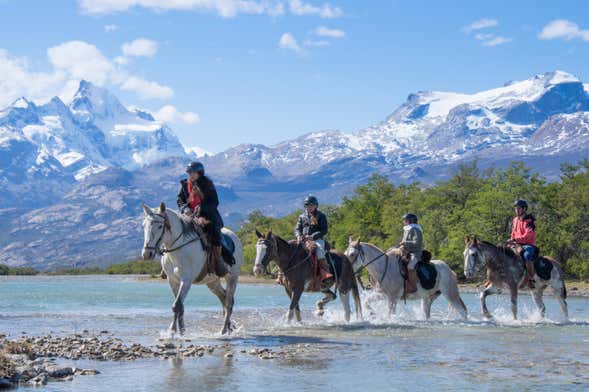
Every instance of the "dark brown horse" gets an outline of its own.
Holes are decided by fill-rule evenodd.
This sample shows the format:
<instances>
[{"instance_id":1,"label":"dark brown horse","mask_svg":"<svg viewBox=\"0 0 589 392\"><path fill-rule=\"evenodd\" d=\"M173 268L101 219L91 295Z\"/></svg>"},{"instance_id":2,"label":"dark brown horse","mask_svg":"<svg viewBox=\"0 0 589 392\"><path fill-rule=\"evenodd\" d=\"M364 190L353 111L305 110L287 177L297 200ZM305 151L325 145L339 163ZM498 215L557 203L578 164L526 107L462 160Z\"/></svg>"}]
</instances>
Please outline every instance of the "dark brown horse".
<instances>
[{"instance_id":1,"label":"dark brown horse","mask_svg":"<svg viewBox=\"0 0 589 392\"><path fill-rule=\"evenodd\" d=\"M256 230L256 234L259 239L256 245L256 256L254 270L254 275L259 276L265 272L270 261L275 261L285 278L285 290L291 301L287 317L290 322L295 315L297 321L301 321L299 301L303 292L309 290L312 285L314 277L313 266L310 255L303 244L295 241L289 242L273 234L271 230L265 235ZM326 296L316 303L318 315L323 315L325 305L336 298L335 291L339 291L347 322L350 318L349 292L351 291L354 298L356 315L358 319L362 318L359 292L351 262L343 253L330 251L328 257L333 270L334 277L321 283L320 291ZM335 284L334 291L330 290Z\"/></svg>"},{"instance_id":2,"label":"dark brown horse","mask_svg":"<svg viewBox=\"0 0 589 392\"><path fill-rule=\"evenodd\" d=\"M500 293L502 288L508 288L510 295L513 318L517 320L517 301L518 289L525 277L525 268L521 259L514 251L507 247L494 245L484 241L480 241L475 237L465 237L464 270L466 278L472 277L486 267L488 284L480 296L482 313L487 319L492 317L486 306L486 297L492 294ZM548 266L546 274L543 278L537 268L534 278L536 283L535 288L531 290L532 297L543 317L545 313L545 307L542 297L544 290L550 285L561 307L564 316L568 318L568 311L566 299L566 290L562 270L556 260L543 256L540 261Z\"/></svg>"}]
</instances>

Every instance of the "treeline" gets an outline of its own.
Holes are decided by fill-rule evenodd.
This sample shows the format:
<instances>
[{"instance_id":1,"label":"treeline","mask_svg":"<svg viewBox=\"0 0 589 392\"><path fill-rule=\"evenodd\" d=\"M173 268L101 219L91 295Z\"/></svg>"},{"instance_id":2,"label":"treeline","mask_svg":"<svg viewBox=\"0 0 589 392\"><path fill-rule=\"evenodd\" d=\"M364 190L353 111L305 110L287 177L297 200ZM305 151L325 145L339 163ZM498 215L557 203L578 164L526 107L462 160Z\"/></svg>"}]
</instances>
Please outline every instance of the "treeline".
<instances>
[{"instance_id":1,"label":"treeline","mask_svg":"<svg viewBox=\"0 0 589 392\"><path fill-rule=\"evenodd\" d=\"M527 199L530 204L529 212L536 217L538 245L543 253L557 258L570 276L589 279L589 159L574 165L568 164L562 166L560 181L550 182L521 163L515 162L505 169L480 169L476 162L461 165L450 179L430 186L415 183L407 185L395 185L384 176L375 175L364 185L357 187L351 195L344 197L340 206L320 206L328 216L330 227L328 239L337 249L346 249L349 235L372 243L384 249L397 245L402 235L401 217L407 212L414 212L420 217L419 222L423 227L426 248L432 251L435 257L447 261L456 272L463 272L464 235L476 235L480 238L495 243L502 243L509 238L513 213L512 203L517 198ZM280 219L270 218L257 211L250 214L247 220L238 233L244 244L244 271L250 271L255 257L255 228L262 230L272 228L274 232L288 239L293 238L293 228L300 210Z\"/></svg>"},{"instance_id":2,"label":"treeline","mask_svg":"<svg viewBox=\"0 0 589 392\"><path fill-rule=\"evenodd\" d=\"M95 267L87 268L79 268L63 269L46 273L48 275L84 275L105 274L116 275L133 274L137 275L141 274L145 274L153 276L159 276L161 269L161 265L159 261L154 261L150 260L146 261L142 260L135 260L128 262L113 264L103 269ZM38 275L40 272L32 268L27 267L25 268L10 267L0 264L0 275Z\"/></svg>"}]
</instances>

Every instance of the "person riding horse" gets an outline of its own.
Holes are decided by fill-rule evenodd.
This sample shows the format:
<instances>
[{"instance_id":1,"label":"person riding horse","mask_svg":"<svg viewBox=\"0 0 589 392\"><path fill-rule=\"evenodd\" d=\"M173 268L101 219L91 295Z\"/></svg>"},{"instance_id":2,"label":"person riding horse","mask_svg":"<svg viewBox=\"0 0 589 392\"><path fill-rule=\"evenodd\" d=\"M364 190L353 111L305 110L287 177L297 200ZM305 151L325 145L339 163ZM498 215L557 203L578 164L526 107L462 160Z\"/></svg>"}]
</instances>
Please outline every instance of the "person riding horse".
<instances>
[{"instance_id":1,"label":"person riding horse","mask_svg":"<svg viewBox=\"0 0 589 392\"><path fill-rule=\"evenodd\" d=\"M531 214L527 214L528 204L525 200L518 199L514 202L513 206L515 210L515 215L512 222L512 230L510 240L507 241L507 245L513 248L521 247L521 255L523 259L527 273L526 281L529 288L534 288L534 261L537 255L535 224L535 219Z\"/></svg>"},{"instance_id":2,"label":"person riding horse","mask_svg":"<svg viewBox=\"0 0 589 392\"><path fill-rule=\"evenodd\" d=\"M318 201L316 197L310 195L304 199L304 211L299 217L295 229L295 235L298 243L312 241L316 244L316 255L320 268L321 282L334 276L330 272L325 253L325 245L324 236L326 236L328 231L328 223L325 214L318 210Z\"/></svg>"},{"instance_id":3,"label":"person riding horse","mask_svg":"<svg viewBox=\"0 0 589 392\"><path fill-rule=\"evenodd\" d=\"M407 265L408 273L407 283L405 287L405 294L410 294L417 291L417 274L416 267L418 262L422 260L423 246L423 229L418 223L418 216L412 213L408 213L403 216L404 232L403 237L399 245L402 248L410 254L410 258Z\"/></svg>"},{"instance_id":4,"label":"person riding horse","mask_svg":"<svg viewBox=\"0 0 589 392\"><path fill-rule=\"evenodd\" d=\"M215 274L221 277L225 276L229 271L222 257L221 236L221 230L224 225L222 218L218 211L219 200L215 185L211 179L205 175L205 170L203 164L199 162L192 162L185 168L189 178L180 180L181 186L177 199L177 203L181 213L193 219L197 224L201 226L209 238L212 249L212 255L211 266L214 270Z\"/></svg>"}]
</instances>

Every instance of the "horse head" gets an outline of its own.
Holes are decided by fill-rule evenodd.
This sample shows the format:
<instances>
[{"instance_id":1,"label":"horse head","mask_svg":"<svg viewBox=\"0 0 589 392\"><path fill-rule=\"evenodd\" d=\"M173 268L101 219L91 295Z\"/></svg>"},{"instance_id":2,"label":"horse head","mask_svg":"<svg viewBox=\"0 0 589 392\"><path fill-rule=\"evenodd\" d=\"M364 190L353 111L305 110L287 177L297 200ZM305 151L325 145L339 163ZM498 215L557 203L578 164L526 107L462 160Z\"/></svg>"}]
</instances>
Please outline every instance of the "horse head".
<instances>
[{"instance_id":1,"label":"horse head","mask_svg":"<svg viewBox=\"0 0 589 392\"><path fill-rule=\"evenodd\" d=\"M475 236L466 236L465 238L464 263L464 274L466 278L470 278L474 276L479 273L486 263L485 258L484 258L480 247L480 243L479 239Z\"/></svg>"},{"instance_id":2,"label":"horse head","mask_svg":"<svg viewBox=\"0 0 589 392\"><path fill-rule=\"evenodd\" d=\"M360 266L361 263L360 256L362 252L361 243L360 238L353 240L352 236L349 236L348 247L344 253L348 258L351 262L354 270L357 270Z\"/></svg>"},{"instance_id":3,"label":"horse head","mask_svg":"<svg viewBox=\"0 0 589 392\"><path fill-rule=\"evenodd\" d=\"M256 235L258 238L256 245L256 255L253 272L257 277L267 272L267 267L270 261L278 258L278 255L276 239L273 235L271 228L266 235L260 233L256 228Z\"/></svg>"},{"instance_id":4,"label":"horse head","mask_svg":"<svg viewBox=\"0 0 589 392\"><path fill-rule=\"evenodd\" d=\"M142 202L142 206L145 215L143 223L144 231L144 244L142 250L142 258L145 260L150 260L154 259L159 250L166 231L170 226L166 213L166 207L163 201L160 205L159 209L151 209Z\"/></svg>"}]
</instances>

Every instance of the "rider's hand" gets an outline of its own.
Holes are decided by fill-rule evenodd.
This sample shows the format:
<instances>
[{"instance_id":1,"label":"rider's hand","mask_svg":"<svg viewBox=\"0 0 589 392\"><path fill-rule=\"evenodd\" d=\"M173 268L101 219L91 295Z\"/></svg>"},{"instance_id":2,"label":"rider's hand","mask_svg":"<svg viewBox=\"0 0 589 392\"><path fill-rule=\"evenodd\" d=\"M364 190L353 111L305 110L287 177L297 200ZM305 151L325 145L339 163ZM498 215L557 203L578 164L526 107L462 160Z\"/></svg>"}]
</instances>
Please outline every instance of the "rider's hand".
<instances>
[{"instance_id":1,"label":"rider's hand","mask_svg":"<svg viewBox=\"0 0 589 392\"><path fill-rule=\"evenodd\" d=\"M199 217L198 219L197 217L197 221L200 225L204 225L203 226L211 222L207 219L203 217Z\"/></svg>"},{"instance_id":2,"label":"rider's hand","mask_svg":"<svg viewBox=\"0 0 589 392\"><path fill-rule=\"evenodd\" d=\"M298 236L297 239L297 243L301 243L303 241L304 237L302 236Z\"/></svg>"}]
</instances>

